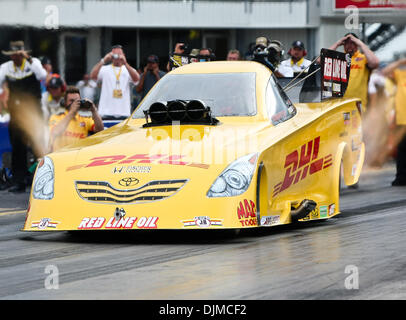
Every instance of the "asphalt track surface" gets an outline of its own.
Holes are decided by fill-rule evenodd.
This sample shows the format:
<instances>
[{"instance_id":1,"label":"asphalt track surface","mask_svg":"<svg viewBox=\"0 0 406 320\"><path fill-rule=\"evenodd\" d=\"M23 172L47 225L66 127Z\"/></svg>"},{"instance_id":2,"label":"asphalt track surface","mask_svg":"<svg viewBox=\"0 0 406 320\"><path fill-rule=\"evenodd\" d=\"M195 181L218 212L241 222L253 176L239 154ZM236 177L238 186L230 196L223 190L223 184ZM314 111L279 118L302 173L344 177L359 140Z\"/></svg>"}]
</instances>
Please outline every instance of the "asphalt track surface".
<instances>
[{"instance_id":1,"label":"asphalt track surface","mask_svg":"<svg viewBox=\"0 0 406 320\"><path fill-rule=\"evenodd\" d=\"M29 194L11 194L5 191L0 191L0 299L59 299L105 299L182 300L251 299L258 300L289 299L294 300L317 299L379 299L406 300L406 187L390 187L394 174L394 164L389 164L381 169L364 169L358 190L344 188L341 197L341 214L329 220L243 232L236 236L215 232L156 231L152 232L93 232L75 236L66 232L54 233L30 233L18 231L23 227ZM48 280L51 275L56 276L55 280Z\"/></svg>"}]
</instances>

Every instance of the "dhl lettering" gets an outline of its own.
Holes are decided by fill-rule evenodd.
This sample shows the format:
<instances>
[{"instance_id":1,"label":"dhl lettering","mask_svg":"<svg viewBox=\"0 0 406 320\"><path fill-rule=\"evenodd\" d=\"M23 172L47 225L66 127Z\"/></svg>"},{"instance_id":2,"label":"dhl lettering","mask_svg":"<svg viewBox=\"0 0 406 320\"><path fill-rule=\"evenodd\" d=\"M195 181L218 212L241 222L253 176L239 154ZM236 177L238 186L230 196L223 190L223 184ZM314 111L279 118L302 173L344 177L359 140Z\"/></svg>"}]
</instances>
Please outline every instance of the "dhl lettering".
<instances>
[{"instance_id":1,"label":"dhl lettering","mask_svg":"<svg viewBox=\"0 0 406 320\"><path fill-rule=\"evenodd\" d=\"M351 70L357 69L360 70L363 68L359 65L357 64L352 64L350 68L351 68Z\"/></svg>"},{"instance_id":2,"label":"dhl lettering","mask_svg":"<svg viewBox=\"0 0 406 320\"><path fill-rule=\"evenodd\" d=\"M190 162L183 160L184 155L166 155L158 154L154 155L142 154L137 154L128 157L124 155L112 155L96 157L90 159L91 162L87 164L80 164L68 167L67 167L66 171L76 170L85 167L95 167L108 165L115 164L130 164L134 163L143 164L148 163L165 164L174 165L189 166L198 168L207 169L211 166L205 164Z\"/></svg>"},{"instance_id":3,"label":"dhl lettering","mask_svg":"<svg viewBox=\"0 0 406 320\"><path fill-rule=\"evenodd\" d=\"M155 160L159 159L165 156L160 154L154 155L142 154L138 154L129 157L124 160L119 162L119 164L126 164L131 163L135 161L138 163L150 163Z\"/></svg>"},{"instance_id":4,"label":"dhl lettering","mask_svg":"<svg viewBox=\"0 0 406 320\"><path fill-rule=\"evenodd\" d=\"M69 131L65 131L63 135L67 137L81 138L85 138L87 135L86 136L82 133L78 133Z\"/></svg>"},{"instance_id":5,"label":"dhl lettering","mask_svg":"<svg viewBox=\"0 0 406 320\"><path fill-rule=\"evenodd\" d=\"M332 155L330 154L322 158L318 158L320 143L320 136L306 143L300 147L300 153L297 149L286 156L284 168L286 169L284 178L282 182L280 182L274 186L273 197L309 176L329 167L332 165Z\"/></svg>"},{"instance_id":6,"label":"dhl lettering","mask_svg":"<svg viewBox=\"0 0 406 320\"><path fill-rule=\"evenodd\" d=\"M108 156L96 157L89 160L95 160L86 166L86 167L90 167L99 166L105 165L112 164L120 160L125 158L125 156L123 155L119 155L115 156Z\"/></svg>"}]
</instances>

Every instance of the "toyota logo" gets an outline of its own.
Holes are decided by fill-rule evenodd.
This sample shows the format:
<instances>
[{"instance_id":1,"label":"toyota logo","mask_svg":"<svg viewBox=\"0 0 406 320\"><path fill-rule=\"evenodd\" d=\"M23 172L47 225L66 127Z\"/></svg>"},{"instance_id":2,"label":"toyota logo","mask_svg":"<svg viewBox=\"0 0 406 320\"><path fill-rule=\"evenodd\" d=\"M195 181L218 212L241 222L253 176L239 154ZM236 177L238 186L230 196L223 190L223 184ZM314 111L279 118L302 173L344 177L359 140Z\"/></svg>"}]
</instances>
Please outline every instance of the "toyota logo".
<instances>
[{"instance_id":1,"label":"toyota logo","mask_svg":"<svg viewBox=\"0 0 406 320\"><path fill-rule=\"evenodd\" d=\"M132 177L129 177L121 179L118 183L120 184L118 185L124 186L126 187L133 186L139 183L139 180L136 178Z\"/></svg>"}]
</instances>

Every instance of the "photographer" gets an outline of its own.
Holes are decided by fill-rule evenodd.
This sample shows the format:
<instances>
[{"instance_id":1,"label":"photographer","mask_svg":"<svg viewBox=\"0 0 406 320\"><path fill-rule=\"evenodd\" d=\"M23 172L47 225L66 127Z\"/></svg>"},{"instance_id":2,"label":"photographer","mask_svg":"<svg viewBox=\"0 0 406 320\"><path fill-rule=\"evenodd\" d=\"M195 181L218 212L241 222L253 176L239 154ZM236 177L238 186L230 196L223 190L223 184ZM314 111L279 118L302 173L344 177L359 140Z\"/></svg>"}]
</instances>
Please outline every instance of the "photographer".
<instances>
[{"instance_id":1,"label":"photographer","mask_svg":"<svg viewBox=\"0 0 406 320\"><path fill-rule=\"evenodd\" d=\"M155 84L157 82L167 73L159 69L159 58L155 55L149 55L147 59L147 64L144 68L144 72L141 74L139 83L136 87L136 91L141 94L141 101L149 91Z\"/></svg>"},{"instance_id":2,"label":"photographer","mask_svg":"<svg viewBox=\"0 0 406 320\"><path fill-rule=\"evenodd\" d=\"M175 55L179 55L186 54L186 49L187 51L188 47L185 43L181 42L177 42L179 43L176 43L175 48L173 54ZM167 66L166 68L169 73L173 68L176 68L172 66L171 68L171 63L172 62L168 61Z\"/></svg>"},{"instance_id":3,"label":"photographer","mask_svg":"<svg viewBox=\"0 0 406 320\"><path fill-rule=\"evenodd\" d=\"M291 76L285 69L280 63L282 59L283 53L282 43L277 40L272 40L272 41L265 37L257 37L256 40L253 55L254 56L253 60L265 65L274 73L276 77L280 77L293 76L293 71Z\"/></svg>"},{"instance_id":4,"label":"photographer","mask_svg":"<svg viewBox=\"0 0 406 320\"><path fill-rule=\"evenodd\" d=\"M50 151L54 151L62 147L76 142L81 139L86 138L90 132L98 132L103 130L104 126L101 118L93 102L89 100L81 100L80 92L78 88L70 86L66 89L64 101L66 110L64 113L56 114L52 115L49 121L50 133ZM92 117L84 117L77 113L80 110L90 110L92 114Z\"/></svg>"},{"instance_id":5,"label":"photographer","mask_svg":"<svg viewBox=\"0 0 406 320\"><path fill-rule=\"evenodd\" d=\"M102 82L101 92L99 102L99 111L103 119L122 119L130 116L131 110L131 83L136 84L139 79L139 74L134 68L129 65L121 45L116 45L112 47L111 52L107 53L93 68L90 74L91 79Z\"/></svg>"}]
</instances>

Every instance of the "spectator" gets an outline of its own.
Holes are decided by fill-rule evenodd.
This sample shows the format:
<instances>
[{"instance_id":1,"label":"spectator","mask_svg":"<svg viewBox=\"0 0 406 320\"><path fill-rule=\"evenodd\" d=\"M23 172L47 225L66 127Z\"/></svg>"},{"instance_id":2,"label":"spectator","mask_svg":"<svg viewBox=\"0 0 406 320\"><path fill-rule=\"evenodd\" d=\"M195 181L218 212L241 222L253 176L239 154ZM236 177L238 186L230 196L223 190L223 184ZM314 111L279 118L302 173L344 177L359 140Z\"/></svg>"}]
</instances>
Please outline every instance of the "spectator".
<instances>
[{"instance_id":1,"label":"spectator","mask_svg":"<svg viewBox=\"0 0 406 320\"><path fill-rule=\"evenodd\" d=\"M49 121L50 133L50 151L55 151L66 145L72 144L88 136L89 132L98 132L103 130L104 128L103 122L93 102L89 100L86 100L89 104L92 117L84 117L77 113L81 107L81 101L80 90L76 87L67 87L64 99L65 112L61 114L56 114L52 115Z\"/></svg>"},{"instance_id":2,"label":"spectator","mask_svg":"<svg viewBox=\"0 0 406 320\"><path fill-rule=\"evenodd\" d=\"M60 78L59 74L53 74L50 79L47 86L47 91L42 94L41 105L42 103L42 110L44 118L47 123L51 115L59 113L66 111L61 104L65 90L66 90L66 85L64 81Z\"/></svg>"},{"instance_id":3,"label":"spectator","mask_svg":"<svg viewBox=\"0 0 406 320\"><path fill-rule=\"evenodd\" d=\"M241 60L241 56L239 51L237 49L233 49L229 51L227 55L227 61L236 61Z\"/></svg>"},{"instance_id":4,"label":"spectator","mask_svg":"<svg viewBox=\"0 0 406 320\"><path fill-rule=\"evenodd\" d=\"M406 116L406 57L390 64L382 70L382 74L390 78L395 82L397 86L395 100L396 119L397 131L399 135L398 141L396 161L396 177L394 181L392 181L392 186L406 186Z\"/></svg>"},{"instance_id":5,"label":"spectator","mask_svg":"<svg viewBox=\"0 0 406 320\"><path fill-rule=\"evenodd\" d=\"M199 54L199 61L201 62L208 61L212 61L216 58L214 53L212 49L210 48L201 48Z\"/></svg>"},{"instance_id":6,"label":"spectator","mask_svg":"<svg viewBox=\"0 0 406 320\"><path fill-rule=\"evenodd\" d=\"M177 43L176 43L173 54L176 55L176 54L180 55L185 54L185 51L187 47L185 43L181 42ZM167 70L168 72L177 67L174 66L172 68L171 70L171 63L172 62L168 61L167 66Z\"/></svg>"},{"instance_id":7,"label":"spectator","mask_svg":"<svg viewBox=\"0 0 406 320\"><path fill-rule=\"evenodd\" d=\"M293 73L291 69L284 70L287 69L279 63L282 59L283 51L283 46L281 42L277 40L271 40L266 37L261 36L256 38L255 44L253 48L253 60L261 63L265 65L272 70L276 77L280 78L283 77L293 77Z\"/></svg>"},{"instance_id":8,"label":"spectator","mask_svg":"<svg viewBox=\"0 0 406 320\"><path fill-rule=\"evenodd\" d=\"M92 79L102 82L101 93L99 103L99 111L101 116L105 119L122 119L130 116L131 108L131 83L137 83L139 80L139 73L127 63L126 57L120 44L112 47L111 52L107 53L93 68L90 75ZM107 66L103 64L108 63Z\"/></svg>"},{"instance_id":9,"label":"spectator","mask_svg":"<svg viewBox=\"0 0 406 320\"><path fill-rule=\"evenodd\" d=\"M97 89L97 82L90 78L89 74L85 74L82 79L75 85L79 88L81 96L84 99L88 99L92 101L95 101Z\"/></svg>"},{"instance_id":10,"label":"spectator","mask_svg":"<svg viewBox=\"0 0 406 320\"><path fill-rule=\"evenodd\" d=\"M149 91L166 73L159 69L159 58L155 55L149 55L147 59L147 64L144 68L144 70L140 77L140 80L136 88L136 91L141 94L141 101Z\"/></svg>"},{"instance_id":11,"label":"spectator","mask_svg":"<svg viewBox=\"0 0 406 320\"><path fill-rule=\"evenodd\" d=\"M290 58L281 62L281 66L284 66L279 70L283 76L287 77L291 76L295 76L302 71L307 72L310 65L311 65L311 61L304 58L307 54L305 47L303 42L297 40L292 43L290 50L289 48L288 54Z\"/></svg>"},{"instance_id":12,"label":"spectator","mask_svg":"<svg viewBox=\"0 0 406 320\"><path fill-rule=\"evenodd\" d=\"M366 107L368 102L368 84L370 73L379 66L379 60L366 44L359 39L354 33L348 33L329 48L336 51L338 47L343 46L345 52L351 55L351 68L348 86L344 98L361 98L363 111L366 111Z\"/></svg>"},{"instance_id":13,"label":"spectator","mask_svg":"<svg viewBox=\"0 0 406 320\"><path fill-rule=\"evenodd\" d=\"M41 92L43 93L47 91L47 85L52 76L53 72L53 69L51 61L48 57L44 56L43 56L39 58L44 69L46 70L47 74L46 79L44 79L40 81L41 85Z\"/></svg>"},{"instance_id":14,"label":"spectator","mask_svg":"<svg viewBox=\"0 0 406 320\"><path fill-rule=\"evenodd\" d=\"M42 120L41 103L41 90L40 81L45 79L47 75L46 71L39 60L30 56L29 51L25 49L23 41L11 41L9 51L1 51L4 55L9 56L11 60L4 63L0 66L0 94L2 94L4 82L8 83L9 93L8 107L10 115L9 130L10 141L12 148L11 168L13 176L13 181L9 191L12 192L24 192L27 184L28 173L27 162L28 145L29 143L27 133L28 128L20 121L36 116ZM33 106L33 114L28 114L27 108Z\"/></svg>"}]
</instances>

